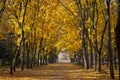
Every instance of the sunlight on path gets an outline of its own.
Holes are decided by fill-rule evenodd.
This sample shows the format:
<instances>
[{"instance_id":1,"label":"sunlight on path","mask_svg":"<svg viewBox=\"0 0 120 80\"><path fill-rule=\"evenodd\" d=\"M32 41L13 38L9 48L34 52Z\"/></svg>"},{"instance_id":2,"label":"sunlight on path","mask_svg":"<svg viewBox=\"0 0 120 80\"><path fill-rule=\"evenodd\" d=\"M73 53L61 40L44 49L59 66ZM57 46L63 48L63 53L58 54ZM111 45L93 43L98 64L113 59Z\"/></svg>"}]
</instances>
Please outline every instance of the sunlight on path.
<instances>
[{"instance_id":1,"label":"sunlight on path","mask_svg":"<svg viewBox=\"0 0 120 80\"><path fill-rule=\"evenodd\" d=\"M19 69L16 73L15 72L13 76L10 76L8 72L0 73L0 80L109 80L108 77L105 76L105 74L97 74L92 70L88 70L88 71L83 69L81 66L77 66L72 64L48 64L50 65L46 65L31 69L27 69L24 71L20 71Z\"/></svg>"}]
</instances>

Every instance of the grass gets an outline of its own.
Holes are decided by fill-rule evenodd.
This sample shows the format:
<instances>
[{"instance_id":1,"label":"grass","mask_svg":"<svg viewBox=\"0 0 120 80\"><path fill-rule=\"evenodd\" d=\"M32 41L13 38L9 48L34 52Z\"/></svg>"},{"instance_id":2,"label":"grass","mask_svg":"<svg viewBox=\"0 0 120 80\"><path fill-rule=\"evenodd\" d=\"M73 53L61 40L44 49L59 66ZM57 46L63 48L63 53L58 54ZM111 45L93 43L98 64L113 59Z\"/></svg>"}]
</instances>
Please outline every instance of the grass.
<instances>
[{"instance_id":1,"label":"grass","mask_svg":"<svg viewBox=\"0 0 120 80\"><path fill-rule=\"evenodd\" d=\"M4 70L9 69L9 66L7 65L0 65L0 70Z\"/></svg>"}]
</instances>

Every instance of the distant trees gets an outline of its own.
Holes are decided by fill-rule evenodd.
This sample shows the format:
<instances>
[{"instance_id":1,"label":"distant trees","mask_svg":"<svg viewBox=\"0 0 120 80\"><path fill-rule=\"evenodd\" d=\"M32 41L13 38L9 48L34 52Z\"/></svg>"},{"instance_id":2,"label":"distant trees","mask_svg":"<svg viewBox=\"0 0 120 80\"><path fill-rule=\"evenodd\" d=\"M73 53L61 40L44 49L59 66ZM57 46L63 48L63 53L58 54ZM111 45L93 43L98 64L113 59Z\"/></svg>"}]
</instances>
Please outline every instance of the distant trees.
<instances>
[{"instance_id":1,"label":"distant trees","mask_svg":"<svg viewBox=\"0 0 120 80\"><path fill-rule=\"evenodd\" d=\"M10 48L7 47L7 41L6 40L2 40L1 38L0 43L0 58L2 62L2 65L5 65L6 61L9 65L10 64L9 59L10 61L10 51L9 53L10 49Z\"/></svg>"}]
</instances>

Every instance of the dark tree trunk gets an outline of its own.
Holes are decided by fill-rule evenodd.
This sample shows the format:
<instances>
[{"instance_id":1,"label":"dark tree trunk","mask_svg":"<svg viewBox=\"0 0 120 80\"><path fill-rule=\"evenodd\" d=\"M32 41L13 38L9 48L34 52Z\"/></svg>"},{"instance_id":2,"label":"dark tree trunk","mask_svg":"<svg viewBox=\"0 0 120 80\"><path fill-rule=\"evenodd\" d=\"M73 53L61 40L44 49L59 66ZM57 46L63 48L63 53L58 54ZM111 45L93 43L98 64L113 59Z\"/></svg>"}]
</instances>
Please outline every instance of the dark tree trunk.
<instances>
[{"instance_id":1,"label":"dark tree trunk","mask_svg":"<svg viewBox=\"0 0 120 80\"><path fill-rule=\"evenodd\" d=\"M96 72L97 68L97 53L94 49L95 54L94 52L94 69Z\"/></svg>"},{"instance_id":2,"label":"dark tree trunk","mask_svg":"<svg viewBox=\"0 0 120 80\"><path fill-rule=\"evenodd\" d=\"M42 48L42 46L43 38L40 39L40 43L39 46L40 44L39 48L38 57L38 62L37 60L38 64L37 62L38 65L41 64L41 59L40 55Z\"/></svg>"},{"instance_id":3,"label":"dark tree trunk","mask_svg":"<svg viewBox=\"0 0 120 80\"><path fill-rule=\"evenodd\" d=\"M109 67L110 71L110 75L111 79L114 79L115 78L114 75L113 62L112 56L113 58L113 56L111 43L112 39L111 38L111 31L110 18L110 1L108 0L106 0L107 8L107 31L108 29L107 34L108 36L107 43L108 41L107 46L107 51L109 55L109 60L110 66Z\"/></svg>"},{"instance_id":4,"label":"dark tree trunk","mask_svg":"<svg viewBox=\"0 0 120 80\"><path fill-rule=\"evenodd\" d=\"M96 32L94 36L95 36L95 40L94 45L95 43L94 55L94 70L96 71L97 70L98 58L99 57L97 51L98 51L97 48L98 50L97 38L97 31L94 32Z\"/></svg>"},{"instance_id":5,"label":"dark tree trunk","mask_svg":"<svg viewBox=\"0 0 120 80\"><path fill-rule=\"evenodd\" d=\"M105 19L105 24L103 30L102 30L101 43L99 50L97 53L98 53L97 56L97 65L98 63L97 67L97 71L100 72L101 72L101 52L103 47L104 35L106 31L107 23ZM95 43L97 47L95 48L99 49L98 48L97 42ZM94 32L97 34L97 31ZM104 15L104 14L103 13L103 15ZM96 37L97 37L97 36L96 35ZM97 40L96 39L96 41L97 41Z\"/></svg>"},{"instance_id":6,"label":"dark tree trunk","mask_svg":"<svg viewBox=\"0 0 120 80\"><path fill-rule=\"evenodd\" d=\"M108 68L109 66L109 56L107 52L107 54L106 65Z\"/></svg>"},{"instance_id":7,"label":"dark tree trunk","mask_svg":"<svg viewBox=\"0 0 120 80\"><path fill-rule=\"evenodd\" d=\"M38 57L37 62L37 66L39 66L40 60L40 52L38 52Z\"/></svg>"},{"instance_id":8,"label":"dark tree trunk","mask_svg":"<svg viewBox=\"0 0 120 80\"><path fill-rule=\"evenodd\" d=\"M47 58L48 52L46 50L45 59L45 65L49 64L48 63Z\"/></svg>"},{"instance_id":9,"label":"dark tree trunk","mask_svg":"<svg viewBox=\"0 0 120 80\"><path fill-rule=\"evenodd\" d=\"M101 72L101 53L96 54L98 55L97 58L97 62L98 60L97 65L97 71L100 72Z\"/></svg>"},{"instance_id":10,"label":"dark tree trunk","mask_svg":"<svg viewBox=\"0 0 120 80\"><path fill-rule=\"evenodd\" d=\"M85 27L85 22L88 18L88 14L86 13L88 13L85 7L84 11L82 8L84 6L81 6L81 1L80 0L76 0L76 4L78 8L78 14L80 18L81 16L81 20L79 20L79 28L82 24L82 28L81 26L82 30L81 35L80 35L82 38L82 44L83 56L84 64L84 68L87 69L89 68L88 55L87 51L88 53L87 49L87 46L88 44L86 39L87 37L86 38L87 34L87 29ZM82 11L83 11L83 12L82 13ZM82 15L83 14L85 15Z\"/></svg>"},{"instance_id":11,"label":"dark tree trunk","mask_svg":"<svg viewBox=\"0 0 120 80\"><path fill-rule=\"evenodd\" d=\"M84 60L82 55L82 65L84 68Z\"/></svg>"},{"instance_id":12,"label":"dark tree trunk","mask_svg":"<svg viewBox=\"0 0 120 80\"><path fill-rule=\"evenodd\" d=\"M29 69L29 52L30 54L29 49L28 45L29 46L28 42L27 41L26 45L26 49L27 53L26 58L26 68Z\"/></svg>"},{"instance_id":13,"label":"dark tree trunk","mask_svg":"<svg viewBox=\"0 0 120 80\"><path fill-rule=\"evenodd\" d=\"M37 54L33 53L33 62L35 68L36 62L36 55Z\"/></svg>"},{"instance_id":14,"label":"dark tree trunk","mask_svg":"<svg viewBox=\"0 0 120 80\"><path fill-rule=\"evenodd\" d=\"M115 52L114 61L115 69L117 69L117 60L116 62L117 56L117 52L115 47Z\"/></svg>"},{"instance_id":15,"label":"dark tree trunk","mask_svg":"<svg viewBox=\"0 0 120 80\"><path fill-rule=\"evenodd\" d=\"M90 46L90 68L93 68L93 49L91 43Z\"/></svg>"},{"instance_id":16,"label":"dark tree trunk","mask_svg":"<svg viewBox=\"0 0 120 80\"><path fill-rule=\"evenodd\" d=\"M21 41L22 45L21 49L22 48L21 50L23 51L21 51L22 55L22 61L21 66L21 70L24 70L25 58L25 39L24 34L25 36L24 31L24 25L25 17L27 9L28 0L26 0L26 2L24 8L23 19L21 24L22 34L22 43Z\"/></svg>"},{"instance_id":17,"label":"dark tree trunk","mask_svg":"<svg viewBox=\"0 0 120 80\"><path fill-rule=\"evenodd\" d=\"M19 62L19 60L20 52L19 54L21 45L19 46L17 46L15 52L15 56L13 60L13 71L16 71L16 66L18 66Z\"/></svg>"},{"instance_id":18,"label":"dark tree trunk","mask_svg":"<svg viewBox=\"0 0 120 80\"><path fill-rule=\"evenodd\" d=\"M21 46L22 50L22 53L21 51L22 55L22 58L21 63L22 61L21 66L21 70L24 70L25 58L25 43L24 34L24 30L22 30L22 48Z\"/></svg>"},{"instance_id":19,"label":"dark tree trunk","mask_svg":"<svg viewBox=\"0 0 120 80\"><path fill-rule=\"evenodd\" d=\"M11 40L11 44L10 55L10 75L13 75L13 57L12 44L12 36L11 38L10 42Z\"/></svg>"},{"instance_id":20,"label":"dark tree trunk","mask_svg":"<svg viewBox=\"0 0 120 80\"><path fill-rule=\"evenodd\" d=\"M34 28L34 53L33 51L34 55L34 68L36 64L36 50L37 46L36 39L36 28Z\"/></svg>"},{"instance_id":21,"label":"dark tree trunk","mask_svg":"<svg viewBox=\"0 0 120 80\"><path fill-rule=\"evenodd\" d=\"M40 57L41 55L40 60L40 65L43 65L43 58L41 54Z\"/></svg>"},{"instance_id":22,"label":"dark tree trunk","mask_svg":"<svg viewBox=\"0 0 120 80\"><path fill-rule=\"evenodd\" d=\"M29 45L30 51L30 56L29 54L30 58L30 60L29 58L30 62L29 65L30 63L30 68L34 67L33 66L32 54L33 50L32 43L31 41Z\"/></svg>"},{"instance_id":23,"label":"dark tree trunk","mask_svg":"<svg viewBox=\"0 0 120 80\"><path fill-rule=\"evenodd\" d=\"M84 27L82 34L82 42L83 54L84 64L84 68L87 69L89 68L88 59L88 55L86 46L86 44L87 46L85 37L86 29Z\"/></svg>"},{"instance_id":24,"label":"dark tree trunk","mask_svg":"<svg viewBox=\"0 0 120 80\"><path fill-rule=\"evenodd\" d=\"M89 34L88 33L88 29L86 27L85 32L86 30L86 34L87 39L86 37L85 41L86 46L85 44L86 52L86 57L88 69L89 69L89 61L90 63L88 52L88 37L87 37Z\"/></svg>"},{"instance_id":25,"label":"dark tree trunk","mask_svg":"<svg viewBox=\"0 0 120 80\"><path fill-rule=\"evenodd\" d=\"M120 80L120 0L118 0L118 16L116 28L115 27L116 40L117 49L118 53L117 52L118 56L118 65L119 71L118 69L119 73L119 80Z\"/></svg>"},{"instance_id":26,"label":"dark tree trunk","mask_svg":"<svg viewBox=\"0 0 120 80\"><path fill-rule=\"evenodd\" d=\"M81 65L81 56L79 52L78 57L78 65Z\"/></svg>"},{"instance_id":27,"label":"dark tree trunk","mask_svg":"<svg viewBox=\"0 0 120 80\"><path fill-rule=\"evenodd\" d=\"M97 26L96 26L95 33L93 36L95 40L94 42L95 46L94 51L94 63L95 61L94 66L94 70L96 71L97 70L97 66L100 66L96 64L100 63L97 61L99 61L98 56L99 58L98 53L98 45L97 41L98 43L97 36L97 32L98 34L97 30ZM98 10L96 11L97 13L97 21L98 23ZM94 24L93 27L94 29ZM97 25L97 23L95 24ZM97 7L96 6L96 8L97 8Z\"/></svg>"},{"instance_id":28,"label":"dark tree trunk","mask_svg":"<svg viewBox=\"0 0 120 80\"><path fill-rule=\"evenodd\" d=\"M16 55L14 61L13 67L13 71L16 71L16 66L20 65L19 64L19 60L20 52L20 47L18 47L18 49L16 53Z\"/></svg>"}]
</instances>

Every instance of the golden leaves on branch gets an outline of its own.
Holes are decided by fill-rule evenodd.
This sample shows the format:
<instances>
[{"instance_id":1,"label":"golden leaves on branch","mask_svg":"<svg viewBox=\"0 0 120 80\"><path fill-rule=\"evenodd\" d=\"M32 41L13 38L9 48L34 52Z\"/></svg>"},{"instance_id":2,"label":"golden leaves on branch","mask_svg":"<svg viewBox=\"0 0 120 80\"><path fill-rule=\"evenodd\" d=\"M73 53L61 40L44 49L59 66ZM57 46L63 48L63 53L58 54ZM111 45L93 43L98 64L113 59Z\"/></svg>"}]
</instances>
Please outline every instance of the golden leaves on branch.
<instances>
[{"instance_id":1,"label":"golden leaves on branch","mask_svg":"<svg viewBox=\"0 0 120 80\"><path fill-rule=\"evenodd\" d=\"M46 42L44 42L48 45L44 47L46 47L49 48L56 45L59 51L62 47L66 47L66 49L72 51L72 52L75 50L79 50L82 44L81 40L81 36L80 34L82 30L82 27L81 27L83 23L78 21L82 21L82 19L80 15L78 15L78 9L76 4L74 0L62 0L60 1L64 4L63 5L57 0L32 0L28 2L28 4L24 22L24 28L26 41L34 42L34 36L36 36L36 39L37 44L39 44L41 38L46 39ZM20 27L23 20L24 8L25 0L8 0L6 5L6 9L4 13L4 15L2 19L2 23L1 24L5 25L4 30L7 26L6 31L12 31L16 34L17 34L21 35L21 31ZM88 17L84 22L85 26L88 30L88 33L92 33L91 34L90 37L93 38L93 35L95 35L95 30L94 30L91 32L91 26L97 27L98 34L98 40L99 40L104 26L105 20L104 22L104 17L106 13L107 12L103 12L106 8L105 9L105 4L98 2L101 0L96 0L98 12L98 20L97 17L96 11L94 17L95 17L94 22L94 24L90 16L90 14L94 11L92 7L93 3L94 0L87 0L88 1L86 4L86 0L82 0L81 1L81 3L83 10L80 11L82 12L81 15L83 16L85 11L88 12ZM113 7L117 7L116 2L115 2L111 4L111 20L112 32L114 32L114 27L116 24L116 22L115 22L117 18L115 12L116 14L116 8ZM21 39L19 37L17 41L18 46L19 44ZM35 34L34 28L36 28L36 35ZM94 40L92 38L92 43ZM87 16L87 14L84 15ZM29 36L26 35L30 34L29 35ZM1 34L0 37L1 39Z\"/></svg>"}]
</instances>

